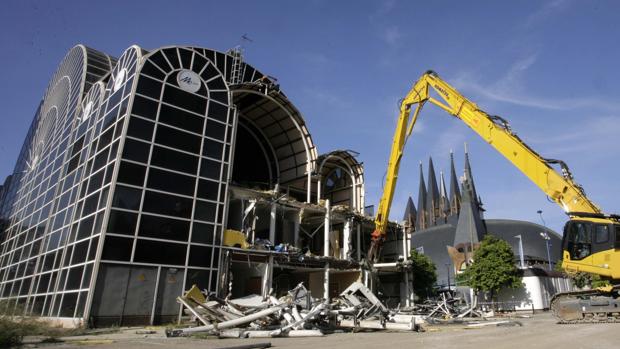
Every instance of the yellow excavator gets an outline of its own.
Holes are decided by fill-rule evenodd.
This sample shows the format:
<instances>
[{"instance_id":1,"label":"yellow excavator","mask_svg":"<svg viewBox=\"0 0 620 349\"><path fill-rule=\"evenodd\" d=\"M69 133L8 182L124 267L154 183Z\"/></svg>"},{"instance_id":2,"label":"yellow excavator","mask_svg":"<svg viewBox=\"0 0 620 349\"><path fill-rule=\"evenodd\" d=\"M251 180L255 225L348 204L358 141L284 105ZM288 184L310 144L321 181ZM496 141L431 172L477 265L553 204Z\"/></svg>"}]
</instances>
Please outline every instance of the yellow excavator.
<instances>
[{"instance_id":1,"label":"yellow excavator","mask_svg":"<svg viewBox=\"0 0 620 349\"><path fill-rule=\"evenodd\" d=\"M620 287L617 283L620 278L620 216L606 214L587 197L582 187L575 182L567 165L561 160L544 158L527 145L515 134L506 120L498 116L488 114L466 98L432 71L427 71L413 86L401 103L400 114L393 140L382 197L379 203L371 245L367 257L372 262L376 260L386 233L387 223L395 189L401 160L406 142L413 130L421 110L428 101L463 122L506 158L535 184L569 216L569 221L565 224L562 246L562 267L568 271L579 271L595 274L609 280L614 285L590 290L559 293L552 298L550 309L562 323L597 322L620 322Z\"/></svg>"}]
</instances>

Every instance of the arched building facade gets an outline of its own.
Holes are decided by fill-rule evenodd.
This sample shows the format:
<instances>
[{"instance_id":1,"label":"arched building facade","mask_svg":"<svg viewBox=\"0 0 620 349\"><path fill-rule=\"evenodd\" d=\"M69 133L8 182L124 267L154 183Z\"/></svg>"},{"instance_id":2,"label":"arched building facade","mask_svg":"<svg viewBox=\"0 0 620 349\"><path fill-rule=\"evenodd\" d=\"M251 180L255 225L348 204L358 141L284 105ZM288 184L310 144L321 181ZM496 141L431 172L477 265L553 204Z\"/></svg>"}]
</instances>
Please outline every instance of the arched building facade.
<instances>
[{"instance_id":1,"label":"arched building facade","mask_svg":"<svg viewBox=\"0 0 620 349\"><path fill-rule=\"evenodd\" d=\"M229 293L231 283L242 293L284 289L296 279L322 286L326 263L310 258L295 267L258 252L231 247L226 240L241 233L247 243L303 251L333 259L332 268L358 268L354 259L362 258L362 218L352 219L364 209L363 167L349 151L335 151L319 157L303 115L286 96L275 79L244 62L240 48L224 52L192 46L169 46L151 50L131 45L118 59L79 44L71 49L52 78L34 118L13 173L0 189L0 298L29 314L96 326L114 324L123 325L170 322L182 314L175 298L193 284L212 292ZM251 258L259 268L247 268L235 261ZM325 198L345 210L331 213Z\"/></svg>"}]
</instances>

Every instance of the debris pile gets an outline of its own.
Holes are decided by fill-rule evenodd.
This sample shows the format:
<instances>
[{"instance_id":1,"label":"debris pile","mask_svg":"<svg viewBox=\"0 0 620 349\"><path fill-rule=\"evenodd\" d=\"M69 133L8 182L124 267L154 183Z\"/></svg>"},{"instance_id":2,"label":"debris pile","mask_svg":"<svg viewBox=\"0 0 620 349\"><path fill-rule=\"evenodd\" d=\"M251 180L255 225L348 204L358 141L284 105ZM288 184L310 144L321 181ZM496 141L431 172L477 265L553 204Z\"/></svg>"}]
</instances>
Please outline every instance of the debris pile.
<instances>
[{"instance_id":1,"label":"debris pile","mask_svg":"<svg viewBox=\"0 0 620 349\"><path fill-rule=\"evenodd\" d=\"M236 299L223 299L210 295L206 296L195 286L176 300L184 306L186 314L191 315L199 326L178 329L168 329L165 334L169 337L182 336L200 332L204 332L224 338L298 337L319 336L340 329L406 330L410 331L419 329L418 325L422 319L418 316L392 313L363 283L355 282L330 303L312 298L302 282L280 299L271 296L265 299L257 295L248 296Z\"/></svg>"}]
</instances>

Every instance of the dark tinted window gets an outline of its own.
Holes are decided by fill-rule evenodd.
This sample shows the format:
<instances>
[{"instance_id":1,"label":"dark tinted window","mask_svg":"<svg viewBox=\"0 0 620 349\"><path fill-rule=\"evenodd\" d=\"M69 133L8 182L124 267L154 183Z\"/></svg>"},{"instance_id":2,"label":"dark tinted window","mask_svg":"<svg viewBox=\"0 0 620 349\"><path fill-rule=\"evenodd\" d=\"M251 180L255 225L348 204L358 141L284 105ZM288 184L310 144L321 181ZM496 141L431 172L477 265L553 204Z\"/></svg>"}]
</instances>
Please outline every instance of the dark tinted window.
<instances>
[{"instance_id":1,"label":"dark tinted window","mask_svg":"<svg viewBox=\"0 0 620 349\"><path fill-rule=\"evenodd\" d=\"M140 220L140 225L138 235L143 236L152 237L156 238L183 241L187 241L189 233L189 222L168 218L154 216L143 214Z\"/></svg>"},{"instance_id":2,"label":"dark tinted window","mask_svg":"<svg viewBox=\"0 0 620 349\"><path fill-rule=\"evenodd\" d=\"M187 247L183 244L167 243L165 242L153 241L138 239L135 252L134 261L139 262L153 263L162 264L181 265L185 264L186 251Z\"/></svg>"},{"instance_id":3,"label":"dark tinted window","mask_svg":"<svg viewBox=\"0 0 620 349\"><path fill-rule=\"evenodd\" d=\"M167 171L151 168L149 174L147 186L151 188L190 196L194 196L195 186L195 178Z\"/></svg>"},{"instance_id":4,"label":"dark tinted window","mask_svg":"<svg viewBox=\"0 0 620 349\"><path fill-rule=\"evenodd\" d=\"M156 139L156 143L183 150L193 153L199 153L200 147L200 137L193 135L161 125L159 125L157 129Z\"/></svg>"},{"instance_id":5,"label":"dark tinted window","mask_svg":"<svg viewBox=\"0 0 620 349\"><path fill-rule=\"evenodd\" d=\"M66 290L71 290L78 289L80 288L83 269L83 266L79 267L77 267L69 269L68 277L67 279Z\"/></svg>"},{"instance_id":6,"label":"dark tinted window","mask_svg":"<svg viewBox=\"0 0 620 349\"><path fill-rule=\"evenodd\" d=\"M139 77L138 84L136 92L156 99L160 98L162 83L156 80L145 77Z\"/></svg>"},{"instance_id":7,"label":"dark tinted window","mask_svg":"<svg viewBox=\"0 0 620 349\"><path fill-rule=\"evenodd\" d=\"M99 197L98 193L96 193L86 198L84 202L84 206L82 215L84 216L89 214L95 212L97 208Z\"/></svg>"},{"instance_id":8,"label":"dark tinted window","mask_svg":"<svg viewBox=\"0 0 620 349\"><path fill-rule=\"evenodd\" d=\"M192 285L196 285L200 289L208 289L209 282L210 276L210 272L207 270L201 270L189 269L187 275L186 285L185 289L189 289Z\"/></svg>"},{"instance_id":9,"label":"dark tinted window","mask_svg":"<svg viewBox=\"0 0 620 349\"><path fill-rule=\"evenodd\" d=\"M75 246L72 258L71 264L76 264L84 262L86 259L90 239L87 239L75 245Z\"/></svg>"},{"instance_id":10,"label":"dark tinted window","mask_svg":"<svg viewBox=\"0 0 620 349\"><path fill-rule=\"evenodd\" d=\"M205 133L206 136L219 140L224 140L226 126L225 125L218 122L213 121L209 121L206 126Z\"/></svg>"},{"instance_id":11,"label":"dark tinted window","mask_svg":"<svg viewBox=\"0 0 620 349\"><path fill-rule=\"evenodd\" d=\"M214 179L219 180L220 176L221 164L218 162L210 160L204 159L202 159L201 166L200 174L201 176Z\"/></svg>"},{"instance_id":12,"label":"dark tinted window","mask_svg":"<svg viewBox=\"0 0 620 349\"><path fill-rule=\"evenodd\" d=\"M211 64L209 64L209 66L205 69L201 75L202 78L206 81L210 80L211 79L217 75L219 75L219 74L215 67Z\"/></svg>"},{"instance_id":13,"label":"dark tinted window","mask_svg":"<svg viewBox=\"0 0 620 349\"><path fill-rule=\"evenodd\" d=\"M145 163L148 161L148 157L150 148L150 144L149 144L135 140L130 139L126 139L125 142L123 152L123 158L127 159L141 162Z\"/></svg>"},{"instance_id":14,"label":"dark tinted window","mask_svg":"<svg viewBox=\"0 0 620 349\"><path fill-rule=\"evenodd\" d=\"M182 106L185 109L192 111L201 115L204 115L206 111L207 101L205 98L188 92L183 91L170 85L166 85L164 89L163 101L170 104Z\"/></svg>"},{"instance_id":15,"label":"dark tinted window","mask_svg":"<svg viewBox=\"0 0 620 349\"><path fill-rule=\"evenodd\" d=\"M165 105L162 104L158 121L164 123L184 129L195 133L202 134L204 122L204 118L181 110L176 108Z\"/></svg>"},{"instance_id":16,"label":"dark tinted window","mask_svg":"<svg viewBox=\"0 0 620 349\"><path fill-rule=\"evenodd\" d=\"M215 227L213 224L198 223L194 223L192 233L192 242L202 243L207 244L213 244L214 239Z\"/></svg>"},{"instance_id":17,"label":"dark tinted window","mask_svg":"<svg viewBox=\"0 0 620 349\"><path fill-rule=\"evenodd\" d=\"M148 191L145 194L145 198L143 208L144 211L166 215L175 216L183 218L190 218L192 205L192 200L172 195L165 194Z\"/></svg>"},{"instance_id":18,"label":"dark tinted window","mask_svg":"<svg viewBox=\"0 0 620 349\"><path fill-rule=\"evenodd\" d=\"M127 132L127 135L138 138L146 140L151 141L153 133L154 125L152 122L142 119L133 116L130 120Z\"/></svg>"},{"instance_id":19,"label":"dark tinted window","mask_svg":"<svg viewBox=\"0 0 620 349\"><path fill-rule=\"evenodd\" d=\"M140 96L136 95L134 101L132 109L132 113L141 116L154 120L156 118L158 106L159 103Z\"/></svg>"},{"instance_id":20,"label":"dark tinted window","mask_svg":"<svg viewBox=\"0 0 620 349\"><path fill-rule=\"evenodd\" d=\"M201 179L200 181L199 179L198 193L198 197L206 199L215 200L217 200L218 196L219 183L217 182L210 181Z\"/></svg>"},{"instance_id":21,"label":"dark tinted window","mask_svg":"<svg viewBox=\"0 0 620 349\"><path fill-rule=\"evenodd\" d=\"M132 246L133 244L133 239L124 238L112 236L106 236L103 250L102 255L102 259L107 260L114 260L129 261L131 257Z\"/></svg>"},{"instance_id":22,"label":"dark tinted window","mask_svg":"<svg viewBox=\"0 0 620 349\"><path fill-rule=\"evenodd\" d=\"M216 119L225 122L227 122L228 114L228 107L220 104L218 103L211 102L209 105L208 117Z\"/></svg>"},{"instance_id":23,"label":"dark tinted window","mask_svg":"<svg viewBox=\"0 0 620 349\"><path fill-rule=\"evenodd\" d=\"M195 210L195 218L201 220L208 221L212 222L215 221L216 209L216 204L208 202L198 201L197 200Z\"/></svg>"},{"instance_id":24,"label":"dark tinted window","mask_svg":"<svg viewBox=\"0 0 620 349\"><path fill-rule=\"evenodd\" d=\"M154 63L165 71L167 71L171 70L171 68L166 59L163 55L161 51L158 51L149 57L149 60L153 61Z\"/></svg>"},{"instance_id":25,"label":"dark tinted window","mask_svg":"<svg viewBox=\"0 0 620 349\"><path fill-rule=\"evenodd\" d=\"M77 239L75 240L80 240L91 235L92 229L94 222L95 218L95 214L81 221L77 232Z\"/></svg>"},{"instance_id":26,"label":"dark tinted window","mask_svg":"<svg viewBox=\"0 0 620 349\"><path fill-rule=\"evenodd\" d=\"M189 261L189 265L193 266L206 267L211 267L212 248L203 246L191 246L190 249Z\"/></svg>"},{"instance_id":27,"label":"dark tinted window","mask_svg":"<svg viewBox=\"0 0 620 349\"><path fill-rule=\"evenodd\" d=\"M224 144L219 142L208 139L204 139L203 151L203 155L213 158L217 159L221 159L224 146Z\"/></svg>"},{"instance_id":28,"label":"dark tinted window","mask_svg":"<svg viewBox=\"0 0 620 349\"><path fill-rule=\"evenodd\" d=\"M132 235L135 233L135 229L137 220L137 214L135 213L113 210L111 210L109 218L107 232L111 233L128 235Z\"/></svg>"},{"instance_id":29,"label":"dark tinted window","mask_svg":"<svg viewBox=\"0 0 620 349\"><path fill-rule=\"evenodd\" d=\"M136 164L122 161L121 163L117 179L119 182L126 183L138 186L142 186L144 182L146 167L141 165Z\"/></svg>"},{"instance_id":30,"label":"dark tinted window","mask_svg":"<svg viewBox=\"0 0 620 349\"><path fill-rule=\"evenodd\" d=\"M142 68L141 73L160 79L164 79L165 75L161 70L157 69L153 63L149 60L144 64Z\"/></svg>"},{"instance_id":31,"label":"dark tinted window","mask_svg":"<svg viewBox=\"0 0 620 349\"><path fill-rule=\"evenodd\" d=\"M214 90L225 89L226 87L224 80L220 77L217 78L208 82L207 85L209 90Z\"/></svg>"},{"instance_id":32,"label":"dark tinted window","mask_svg":"<svg viewBox=\"0 0 620 349\"><path fill-rule=\"evenodd\" d=\"M116 187L112 204L115 208L116 207L133 210L137 210L139 209L142 191L138 189L131 188L122 186L116 186Z\"/></svg>"},{"instance_id":33,"label":"dark tinted window","mask_svg":"<svg viewBox=\"0 0 620 349\"><path fill-rule=\"evenodd\" d=\"M151 160L151 164L157 166L192 174L197 174L198 158L194 156L158 146L154 146L153 152Z\"/></svg>"},{"instance_id":34,"label":"dark tinted window","mask_svg":"<svg viewBox=\"0 0 620 349\"><path fill-rule=\"evenodd\" d=\"M606 225L596 225L595 236L595 243L604 243L609 241L609 227Z\"/></svg>"}]
</instances>

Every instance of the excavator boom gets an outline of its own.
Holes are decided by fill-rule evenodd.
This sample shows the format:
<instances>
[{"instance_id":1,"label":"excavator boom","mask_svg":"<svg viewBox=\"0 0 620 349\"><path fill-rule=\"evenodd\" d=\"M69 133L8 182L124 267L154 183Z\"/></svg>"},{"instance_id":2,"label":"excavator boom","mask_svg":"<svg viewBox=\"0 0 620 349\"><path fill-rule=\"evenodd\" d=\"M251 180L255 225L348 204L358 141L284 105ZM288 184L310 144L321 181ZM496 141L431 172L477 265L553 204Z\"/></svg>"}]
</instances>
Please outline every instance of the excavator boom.
<instances>
[{"instance_id":1,"label":"excavator boom","mask_svg":"<svg viewBox=\"0 0 620 349\"><path fill-rule=\"evenodd\" d=\"M599 207L589 200L581 186L576 183L567 165L560 160L543 158L516 135L506 120L498 116L488 114L466 98L432 71L428 71L416 82L401 103L400 113L392 145L383 193L379 203L371 245L368 255L369 261L375 261L386 232L388 219L405 144L412 132L421 110L426 103L434 104L463 122L506 158L524 174L552 200L559 205L570 218L565 227L563 243L563 256L562 267L569 271L584 271L615 280L620 279L620 217L616 215L605 215ZM620 296L618 292L620 286L614 286L608 290L581 292L555 295L552 305L554 312L562 321L579 322L583 320L591 320L593 316L607 319L620 320ZM559 173L552 165L560 165ZM607 303L604 307L600 305L603 300Z\"/></svg>"}]
</instances>

